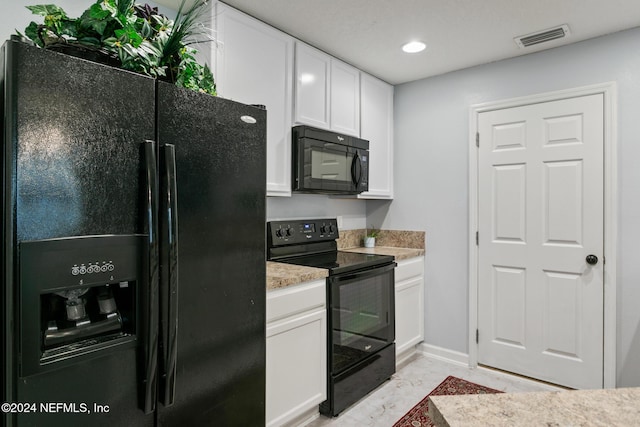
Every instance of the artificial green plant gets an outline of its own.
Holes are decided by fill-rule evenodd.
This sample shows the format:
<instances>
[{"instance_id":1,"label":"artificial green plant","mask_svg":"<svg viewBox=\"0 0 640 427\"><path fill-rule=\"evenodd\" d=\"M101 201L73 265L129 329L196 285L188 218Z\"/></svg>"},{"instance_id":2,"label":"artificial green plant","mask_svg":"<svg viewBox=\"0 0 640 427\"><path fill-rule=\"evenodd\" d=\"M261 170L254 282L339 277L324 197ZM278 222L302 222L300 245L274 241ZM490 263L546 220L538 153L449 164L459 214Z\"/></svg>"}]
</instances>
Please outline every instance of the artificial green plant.
<instances>
[{"instance_id":1,"label":"artificial green plant","mask_svg":"<svg viewBox=\"0 0 640 427\"><path fill-rule=\"evenodd\" d=\"M208 0L195 0L190 7L185 7L185 0L181 3L175 20L169 19L147 4L143 5L135 4L134 0L97 0L78 18L70 18L63 9L55 5L44 5L26 6L31 12L44 17L42 25L32 21L23 34L42 48L54 48L63 44L80 46L87 49L99 51L118 59L122 68L154 77L170 80L180 86L214 95L216 91L214 78L209 68L198 63L195 57L196 51L191 45L208 39L207 31L202 23L208 4Z\"/></svg>"}]
</instances>

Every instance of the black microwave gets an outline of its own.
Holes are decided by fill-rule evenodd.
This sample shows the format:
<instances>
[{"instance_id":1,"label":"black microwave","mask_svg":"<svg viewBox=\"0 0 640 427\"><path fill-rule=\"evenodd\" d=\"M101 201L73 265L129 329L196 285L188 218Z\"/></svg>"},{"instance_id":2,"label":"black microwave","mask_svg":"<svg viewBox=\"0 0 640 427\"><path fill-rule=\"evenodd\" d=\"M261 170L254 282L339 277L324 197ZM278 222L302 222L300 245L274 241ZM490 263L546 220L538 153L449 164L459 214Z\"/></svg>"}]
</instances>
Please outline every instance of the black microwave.
<instances>
[{"instance_id":1,"label":"black microwave","mask_svg":"<svg viewBox=\"0 0 640 427\"><path fill-rule=\"evenodd\" d=\"M369 142L359 138L302 125L292 127L292 192L307 193L336 194L358 194L368 190L369 166Z\"/></svg>"}]
</instances>

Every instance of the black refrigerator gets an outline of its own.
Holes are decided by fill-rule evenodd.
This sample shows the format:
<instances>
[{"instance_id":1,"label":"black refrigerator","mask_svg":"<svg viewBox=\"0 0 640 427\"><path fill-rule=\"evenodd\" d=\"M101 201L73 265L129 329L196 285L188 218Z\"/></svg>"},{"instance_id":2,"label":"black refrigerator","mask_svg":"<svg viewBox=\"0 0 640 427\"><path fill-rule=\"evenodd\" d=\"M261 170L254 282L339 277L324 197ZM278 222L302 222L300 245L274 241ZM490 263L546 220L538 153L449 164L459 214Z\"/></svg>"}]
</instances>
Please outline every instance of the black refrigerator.
<instances>
[{"instance_id":1,"label":"black refrigerator","mask_svg":"<svg viewBox=\"0 0 640 427\"><path fill-rule=\"evenodd\" d=\"M2 169L3 189L1 323L3 424L10 426L257 426L264 425L265 379L265 249L266 110L177 87L166 82L11 40L4 44L0 53L2 104Z\"/></svg>"}]
</instances>

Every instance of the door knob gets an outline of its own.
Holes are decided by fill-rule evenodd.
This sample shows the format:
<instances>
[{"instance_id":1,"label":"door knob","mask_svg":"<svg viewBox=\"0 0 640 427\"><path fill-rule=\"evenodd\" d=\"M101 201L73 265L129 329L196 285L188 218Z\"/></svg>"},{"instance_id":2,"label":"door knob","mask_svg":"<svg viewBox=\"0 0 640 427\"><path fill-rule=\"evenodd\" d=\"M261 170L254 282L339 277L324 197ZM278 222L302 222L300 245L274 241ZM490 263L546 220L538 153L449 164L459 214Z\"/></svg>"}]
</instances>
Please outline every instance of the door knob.
<instances>
[{"instance_id":1,"label":"door knob","mask_svg":"<svg viewBox=\"0 0 640 427\"><path fill-rule=\"evenodd\" d=\"M597 264L598 260L598 257L595 255L591 254L586 257L586 262L591 265L593 265Z\"/></svg>"}]
</instances>

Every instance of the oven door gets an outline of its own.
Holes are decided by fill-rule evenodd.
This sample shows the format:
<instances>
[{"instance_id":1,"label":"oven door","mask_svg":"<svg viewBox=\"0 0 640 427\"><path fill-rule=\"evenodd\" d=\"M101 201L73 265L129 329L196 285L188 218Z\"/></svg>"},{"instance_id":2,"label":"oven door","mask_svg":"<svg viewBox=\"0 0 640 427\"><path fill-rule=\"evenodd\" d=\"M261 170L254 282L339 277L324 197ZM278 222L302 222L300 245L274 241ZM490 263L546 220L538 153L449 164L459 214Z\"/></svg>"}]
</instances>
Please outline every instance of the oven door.
<instances>
[{"instance_id":1,"label":"oven door","mask_svg":"<svg viewBox=\"0 0 640 427\"><path fill-rule=\"evenodd\" d=\"M329 277L329 298L330 304L329 329L330 333L329 338L329 367L332 374L336 375L383 348L394 342L395 338L394 289L394 271L396 263L350 274L338 275Z\"/></svg>"},{"instance_id":2,"label":"oven door","mask_svg":"<svg viewBox=\"0 0 640 427\"><path fill-rule=\"evenodd\" d=\"M307 192L353 194L357 194L368 190L368 150L340 144L307 138L301 138L298 142L294 168L294 191Z\"/></svg>"}]
</instances>

